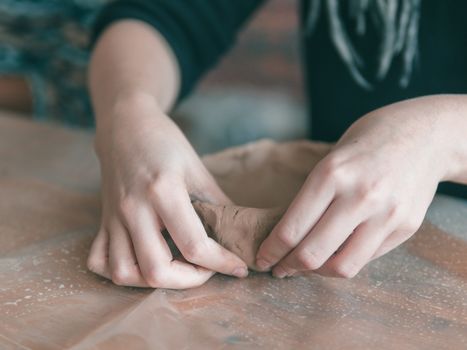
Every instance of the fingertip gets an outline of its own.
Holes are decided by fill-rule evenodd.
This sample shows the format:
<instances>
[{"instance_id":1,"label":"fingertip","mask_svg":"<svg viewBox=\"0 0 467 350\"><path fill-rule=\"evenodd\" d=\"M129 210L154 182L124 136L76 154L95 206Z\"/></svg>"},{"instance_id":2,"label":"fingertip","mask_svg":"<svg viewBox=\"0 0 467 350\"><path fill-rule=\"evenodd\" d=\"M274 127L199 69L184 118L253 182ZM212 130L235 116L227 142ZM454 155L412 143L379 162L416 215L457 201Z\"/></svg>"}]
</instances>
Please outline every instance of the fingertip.
<instances>
[{"instance_id":1,"label":"fingertip","mask_svg":"<svg viewBox=\"0 0 467 350\"><path fill-rule=\"evenodd\" d=\"M273 269L273 276L277 278L281 279L287 276L288 276L288 273L283 267L279 266L278 266Z\"/></svg>"},{"instance_id":2,"label":"fingertip","mask_svg":"<svg viewBox=\"0 0 467 350\"><path fill-rule=\"evenodd\" d=\"M255 263L259 270L263 272L270 271L281 259L287 255L288 251L285 250L281 251L282 247L277 244L276 234L274 229L267 238L263 241L258 250Z\"/></svg>"},{"instance_id":3,"label":"fingertip","mask_svg":"<svg viewBox=\"0 0 467 350\"><path fill-rule=\"evenodd\" d=\"M268 239L270 237L266 237L266 238L260 245L257 251L255 260L255 264L259 271L267 271L271 266L271 262L270 264L269 259L266 258L265 249L265 243Z\"/></svg>"},{"instance_id":4,"label":"fingertip","mask_svg":"<svg viewBox=\"0 0 467 350\"><path fill-rule=\"evenodd\" d=\"M239 278L243 278L247 277L249 272L247 264L239 257L232 252L224 248L223 248L228 254L231 258L230 261L226 261L226 266L230 266L230 272L226 267L224 274L225 274Z\"/></svg>"},{"instance_id":5,"label":"fingertip","mask_svg":"<svg viewBox=\"0 0 467 350\"><path fill-rule=\"evenodd\" d=\"M218 243L214 241L218 248L221 249L221 254L219 255L224 257L223 259L224 265L219 266L219 270L215 270L224 274L242 278L246 277L248 274L248 267L244 260L242 259L234 253L229 250Z\"/></svg>"},{"instance_id":6,"label":"fingertip","mask_svg":"<svg viewBox=\"0 0 467 350\"><path fill-rule=\"evenodd\" d=\"M174 289L186 289L198 287L208 281L216 272L197 265L192 265L186 262L176 260L171 261L172 273L171 275L172 279L170 282L165 288Z\"/></svg>"},{"instance_id":7,"label":"fingertip","mask_svg":"<svg viewBox=\"0 0 467 350\"><path fill-rule=\"evenodd\" d=\"M245 267L238 267L233 270L232 275L238 278L244 278L248 276L248 269Z\"/></svg>"}]
</instances>

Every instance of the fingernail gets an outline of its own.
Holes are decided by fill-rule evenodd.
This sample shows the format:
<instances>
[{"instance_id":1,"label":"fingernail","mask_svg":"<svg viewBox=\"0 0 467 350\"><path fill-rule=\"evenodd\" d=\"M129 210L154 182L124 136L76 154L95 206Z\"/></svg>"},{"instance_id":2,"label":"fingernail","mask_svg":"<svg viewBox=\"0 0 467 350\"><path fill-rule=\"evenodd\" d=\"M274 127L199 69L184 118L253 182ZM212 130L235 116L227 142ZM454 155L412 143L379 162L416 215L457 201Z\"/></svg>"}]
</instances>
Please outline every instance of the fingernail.
<instances>
[{"instance_id":1,"label":"fingernail","mask_svg":"<svg viewBox=\"0 0 467 350\"><path fill-rule=\"evenodd\" d=\"M248 276L248 269L247 269L243 267L238 267L237 269L236 267L232 273L232 275L239 278L243 278Z\"/></svg>"},{"instance_id":2,"label":"fingernail","mask_svg":"<svg viewBox=\"0 0 467 350\"><path fill-rule=\"evenodd\" d=\"M280 267L276 267L273 272L273 276L277 278L285 278L283 277L287 276L287 272L282 268Z\"/></svg>"},{"instance_id":3,"label":"fingernail","mask_svg":"<svg viewBox=\"0 0 467 350\"><path fill-rule=\"evenodd\" d=\"M268 262L266 260L262 259L257 259L256 262L257 268L258 266L260 270L267 270L270 266Z\"/></svg>"}]
</instances>

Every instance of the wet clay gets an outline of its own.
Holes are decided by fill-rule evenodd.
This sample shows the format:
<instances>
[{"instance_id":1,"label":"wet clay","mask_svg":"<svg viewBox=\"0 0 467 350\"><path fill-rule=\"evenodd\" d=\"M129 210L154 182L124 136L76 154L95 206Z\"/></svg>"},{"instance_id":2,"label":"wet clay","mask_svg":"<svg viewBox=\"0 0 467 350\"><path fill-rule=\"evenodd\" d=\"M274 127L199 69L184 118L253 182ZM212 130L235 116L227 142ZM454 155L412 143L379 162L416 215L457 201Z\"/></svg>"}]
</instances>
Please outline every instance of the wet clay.
<instances>
[{"instance_id":1,"label":"wet clay","mask_svg":"<svg viewBox=\"0 0 467 350\"><path fill-rule=\"evenodd\" d=\"M193 204L209 236L213 238L223 246L241 258L247 264L250 269L258 270L255 264L255 257L260 245L280 219L284 211L282 208L276 208L264 209L244 207L232 205L224 205L222 206L199 202Z\"/></svg>"},{"instance_id":2,"label":"wet clay","mask_svg":"<svg viewBox=\"0 0 467 350\"><path fill-rule=\"evenodd\" d=\"M278 148L275 142L268 140L264 140L253 144L234 148L212 155L203 157L203 161L219 183L221 187L236 204L232 205L215 205L207 203L197 202L193 204L208 234L223 246L237 255L244 260L250 269L257 270L255 263L256 253L260 245L280 219L293 197L299 189L312 169L330 150L329 144L298 141L283 143Z\"/></svg>"},{"instance_id":3,"label":"wet clay","mask_svg":"<svg viewBox=\"0 0 467 350\"><path fill-rule=\"evenodd\" d=\"M257 142L228 149L218 153L202 157L203 162L226 194L237 205L246 207L261 208L287 207L304 182L307 176L316 165L331 150L331 144L305 141L304 140L279 143L268 140L262 140Z\"/></svg>"}]
</instances>

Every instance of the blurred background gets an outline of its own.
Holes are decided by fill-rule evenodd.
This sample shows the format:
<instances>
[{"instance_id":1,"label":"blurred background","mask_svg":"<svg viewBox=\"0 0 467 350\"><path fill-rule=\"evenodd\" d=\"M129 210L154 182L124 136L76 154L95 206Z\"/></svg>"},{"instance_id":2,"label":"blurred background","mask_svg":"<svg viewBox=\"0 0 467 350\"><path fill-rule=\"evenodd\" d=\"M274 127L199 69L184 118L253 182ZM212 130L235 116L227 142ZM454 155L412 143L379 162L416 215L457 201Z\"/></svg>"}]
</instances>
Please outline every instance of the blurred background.
<instances>
[{"instance_id":1,"label":"blurred background","mask_svg":"<svg viewBox=\"0 0 467 350\"><path fill-rule=\"evenodd\" d=\"M239 36L237 44L214 70L210 72L193 94L171 114L198 151L202 154L266 137L281 140L305 137L307 126L306 108L302 92L301 69L298 32L297 3L293 0L269 0L248 24ZM35 119L51 120L72 127L90 127L78 117L90 113L80 97L85 83L86 62L84 54L91 17L83 10L94 1L75 0L70 2L48 1L52 5L47 14L35 1L24 1L20 6L12 0L3 0L0 8L0 108L19 111L27 115L39 110L47 115ZM31 86L42 93L44 101L32 101L29 94ZM72 12L83 14L69 22L62 14ZM17 76L28 76L28 83ZM106 0L94 0L95 4ZM53 32L50 27L59 28ZM67 86L58 86L59 82Z\"/></svg>"},{"instance_id":2,"label":"blurred background","mask_svg":"<svg viewBox=\"0 0 467 350\"><path fill-rule=\"evenodd\" d=\"M292 0L270 0L255 16L240 35L237 43L215 70L211 71L191 97L177 109L174 117L185 130L199 152L204 153L266 137L282 140L305 137L308 120L303 96L298 28L297 2Z\"/></svg>"}]
</instances>

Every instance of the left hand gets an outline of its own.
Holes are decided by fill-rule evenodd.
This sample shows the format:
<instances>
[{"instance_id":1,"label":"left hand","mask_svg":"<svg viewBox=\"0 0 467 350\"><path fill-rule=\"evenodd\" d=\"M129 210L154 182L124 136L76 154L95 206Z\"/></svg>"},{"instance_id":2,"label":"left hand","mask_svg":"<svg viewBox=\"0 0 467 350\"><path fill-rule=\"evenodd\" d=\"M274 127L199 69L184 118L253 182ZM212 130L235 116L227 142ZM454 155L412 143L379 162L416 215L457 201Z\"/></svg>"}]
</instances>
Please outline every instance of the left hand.
<instances>
[{"instance_id":1,"label":"left hand","mask_svg":"<svg viewBox=\"0 0 467 350\"><path fill-rule=\"evenodd\" d=\"M353 277L371 260L386 253L406 240L418 230L436 191L438 183L446 178L450 141L448 133L436 101L428 103L428 97L404 101L374 111L355 122L342 137L332 150L313 170L283 217L260 247L257 256L257 263L264 271L273 267L273 275L281 278L298 272L312 270L326 276Z\"/></svg>"}]
</instances>

